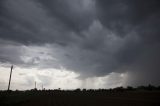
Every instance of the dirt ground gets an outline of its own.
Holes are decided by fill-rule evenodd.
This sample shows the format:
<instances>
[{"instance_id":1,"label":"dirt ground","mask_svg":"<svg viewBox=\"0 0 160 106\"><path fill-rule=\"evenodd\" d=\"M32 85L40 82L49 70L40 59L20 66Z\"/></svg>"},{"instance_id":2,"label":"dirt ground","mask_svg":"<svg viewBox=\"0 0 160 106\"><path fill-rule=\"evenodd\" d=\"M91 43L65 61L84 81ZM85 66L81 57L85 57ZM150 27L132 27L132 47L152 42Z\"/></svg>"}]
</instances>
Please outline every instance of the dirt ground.
<instances>
[{"instance_id":1,"label":"dirt ground","mask_svg":"<svg viewBox=\"0 0 160 106\"><path fill-rule=\"evenodd\" d=\"M78 91L24 91L13 91L9 93L5 92L0 92L0 106L160 106L160 91L128 91L120 92L102 91L94 91L96 92L90 91L84 91L86 92Z\"/></svg>"}]
</instances>

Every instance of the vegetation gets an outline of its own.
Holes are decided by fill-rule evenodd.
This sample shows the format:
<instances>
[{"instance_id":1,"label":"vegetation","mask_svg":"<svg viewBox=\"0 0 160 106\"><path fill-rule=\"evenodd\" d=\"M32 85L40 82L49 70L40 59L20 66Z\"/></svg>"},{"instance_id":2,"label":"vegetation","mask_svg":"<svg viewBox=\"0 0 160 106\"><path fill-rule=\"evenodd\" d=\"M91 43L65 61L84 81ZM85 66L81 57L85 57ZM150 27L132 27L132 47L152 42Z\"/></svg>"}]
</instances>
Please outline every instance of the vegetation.
<instances>
[{"instance_id":1,"label":"vegetation","mask_svg":"<svg viewBox=\"0 0 160 106\"><path fill-rule=\"evenodd\" d=\"M146 86L140 86L136 88L128 86L127 88L119 87L112 89L84 89L66 90L62 90L58 89L52 90L39 90L35 89L23 91L17 91L19 90L13 91L0 91L0 106L107 106L105 105L114 106L120 106L118 105L127 106L143 106L141 105L150 106L160 106L160 100L159 102L160 94L160 87L157 87L150 85Z\"/></svg>"}]
</instances>

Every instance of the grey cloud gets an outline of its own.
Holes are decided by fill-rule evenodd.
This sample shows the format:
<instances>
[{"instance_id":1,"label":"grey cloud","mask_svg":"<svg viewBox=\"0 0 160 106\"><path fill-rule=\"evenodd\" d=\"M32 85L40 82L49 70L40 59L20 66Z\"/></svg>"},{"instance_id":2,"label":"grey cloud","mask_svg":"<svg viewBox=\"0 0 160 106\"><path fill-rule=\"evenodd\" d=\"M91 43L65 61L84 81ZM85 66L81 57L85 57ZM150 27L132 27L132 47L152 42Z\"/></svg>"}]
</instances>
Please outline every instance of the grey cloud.
<instances>
[{"instance_id":1,"label":"grey cloud","mask_svg":"<svg viewBox=\"0 0 160 106\"><path fill-rule=\"evenodd\" d=\"M21 55L21 51L18 46L6 45L0 45L0 49L1 47L0 52L0 59L2 63L12 63L17 64L18 63L22 63L22 62L19 56Z\"/></svg>"},{"instance_id":2,"label":"grey cloud","mask_svg":"<svg viewBox=\"0 0 160 106\"><path fill-rule=\"evenodd\" d=\"M32 43L37 44L48 43L52 43L54 42L59 44L66 45L66 44L65 40L70 41L72 41L73 40L71 36L72 35L72 31L68 31L68 28L61 22L55 17L48 16L46 10L42 8L39 4L31 0L27 1L23 1L19 0L15 2L10 0L8 0L3 3L3 10L6 12L2 12L6 15L1 15L0 18L1 28L0 26L1 33L0 31L1 37L2 39L15 41L24 44L30 44Z\"/></svg>"},{"instance_id":3,"label":"grey cloud","mask_svg":"<svg viewBox=\"0 0 160 106\"><path fill-rule=\"evenodd\" d=\"M107 1L103 0L99 1L97 0L97 6L98 10L99 18L102 22L104 25L118 33L118 35L124 36L129 32L137 27L142 24L142 25L148 21L154 21L154 20L149 18L153 17L157 17L158 19L157 15L159 14L159 4L160 2L157 0L150 1L148 0L140 0L142 1L135 0L131 1L123 0L115 0L113 1L109 0ZM153 23L151 22L151 24L155 24ZM156 20L158 21L157 18Z\"/></svg>"},{"instance_id":4,"label":"grey cloud","mask_svg":"<svg viewBox=\"0 0 160 106\"><path fill-rule=\"evenodd\" d=\"M22 0L13 1L11 0L7 0L0 3L0 38L3 43L0 50L1 54L0 56L2 64L4 62L16 63L18 65L26 64L31 67L48 68L58 68L61 66L81 74L80 78L86 78L96 76L104 76L112 72L116 72L119 73L127 71L131 74L128 83L137 85L138 83L152 82L159 83L159 66L158 64L160 59L159 52L160 39L159 35L160 33L159 29L160 21L159 22L160 15L159 0L140 0L142 1L135 0L131 1L125 0L79 0L69 0L65 1L59 0L35 0L37 1L29 0L28 1ZM9 41L17 43L20 45L24 45L30 48L25 51L20 51L16 46L15 48L9 44L3 42L9 42ZM31 48L36 45L38 48ZM49 55L50 59L45 59ZM33 52L34 49L38 51ZM41 49L40 48L48 48L46 49ZM8 45L11 46L9 49ZM24 54L29 53L31 54Z\"/></svg>"},{"instance_id":5,"label":"grey cloud","mask_svg":"<svg viewBox=\"0 0 160 106\"><path fill-rule=\"evenodd\" d=\"M70 0L66 1L60 0L48 0L46 1L42 0L38 0L48 11L49 15L50 15L57 18L66 25L69 29L79 31L79 30L87 28L89 25L93 20L95 16L95 11L94 13L95 7L94 0Z\"/></svg>"}]
</instances>

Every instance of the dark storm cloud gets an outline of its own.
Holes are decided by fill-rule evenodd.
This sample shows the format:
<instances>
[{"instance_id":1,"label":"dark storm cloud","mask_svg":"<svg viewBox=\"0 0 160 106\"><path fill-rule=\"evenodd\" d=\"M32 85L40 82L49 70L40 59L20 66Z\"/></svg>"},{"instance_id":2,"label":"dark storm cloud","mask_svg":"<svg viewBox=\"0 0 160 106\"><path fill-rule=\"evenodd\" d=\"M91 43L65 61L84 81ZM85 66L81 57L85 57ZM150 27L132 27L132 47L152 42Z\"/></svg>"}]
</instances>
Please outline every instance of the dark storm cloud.
<instances>
[{"instance_id":1,"label":"dark storm cloud","mask_svg":"<svg viewBox=\"0 0 160 106\"><path fill-rule=\"evenodd\" d=\"M158 77L160 68L158 64L160 61L159 51L160 45L160 30L159 32L160 24L160 4L159 0L131 0L133 1L125 0L69 0L65 1L59 0L15 0L17 1L9 0L3 0L0 4L0 38L2 42L9 41L16 42L22 45L31 45L29 46L38 45L43 46L47 43L51 51L47 51L52 57L56 57L58 63L53 62L53 64L60 65L70 70L80 73L82 77L103 76L112 72L127 72L131 73L129 83L132 82L132 84L145 83L145 82L159 84L160 82ZM7 50L3 49L2 48L0 57L2 62L7 61L12 62L17 61L17 63L21 64L22 58L17 57L24 54L22 53L13 52L16 58L12 59L10 55L4 56L8 51L8 47ZM39 54L40 57L34 57L36 62L41 62L40 60L41 55ZM45 62L50 64L43 67L50 67L52 59L47 62ZM32 64L27 64L31 66Z\"/></svg>"},{"instance_id":2,"label":"dark storm cloud","mask_svg":"<svg viewBox=\"0 0 160 106\"><path fill-rule=\"evenodd\" d=\"M40 7L42 6L36 2L30 0L28 1L25 0L21 1L19 0L15 2L16 1L12 1L8 0L3 2L3 13L0 17L1 29L0 27L1 33L0 31L1 37L2 39L11 40L22 43L23 44L28 44L33 43L37 44L46 43L50 43L54 42L65 45L65 40L68 41L72 40L71 36L70 38L72 32L67 30L69 29L61 22L55 17L50 17L47 15L47 11Z\"/></svg>"},{"instance_id":3,"label":"dark storm cloud","mask_svg":"<svg viewBox=\"0 0 160 106\"><path fill-rule=\"evenodd\" d=\"M79 30L87 28L92 21L93 21L95 13L94 12L94 1L92 0L80 0L82 1L78 0L71 0L67 1L59 0L48 0L46 1L42 0L38 0L44 7L45 8L48 10L49 15L50 15L57 18L62 22L69 28L71 28L71 30L75 30L79 31Z\"/></svg>"},{"instance_id":4,"label":"dark storm cloud","mask_svg":"<svg viewBox=\"0 0 160 106\"><path fill-rule=\"evenodd\" d=\"M142 24L144 24L148 21L155 21L154 19L155 17L157 22L159 17L159 12L160 6L159 8L160 2L157 0L152 0L154 1L146 0L147 1L141 0L142 1L136 0L131 1L123 0L112 0L114 1L108 0L107 1L103 0L99 1L97 0L97 6L99 11L98 12L99 15L98 16L102 23L106 26L112 30L114 30L119 35L125 36L127 32L129 32L135 28ZM153 22L149 23L152 24L152 23Z\"/></svg>"},{"instance_id":5,"label":"dark storm cloud","mask_svg":"<svg viewBox=\"0 0 160 106\"><path fill-rule=\"evenodd\" d=\"M159 52L160 38L159 33L160 35L159 27L160 29L160 6L159 8L160 2L157 0L152 0L154 1L146 0L141 0L143 1L135 0L131 1L123 0L107 1L103 0L99 1L97 0L96 4L97 4L99 12L98 13L99 18L102 24L111 30L116 33L117 36L121 36L123 38L124 36L128 36L131 32L136 32L134 33L136 34L132 36L138 36L139 42L129 42L119 51L115 55L117 60L121 66L123 65L129 68L126 69L133 71L131 76L130 79L135 79L137 80L132 82L138 84L145 83L145 84L149 83L160 84L159 79L158 77L160 68L158 64L160 61Z\"/></svg>"}]
</instances>

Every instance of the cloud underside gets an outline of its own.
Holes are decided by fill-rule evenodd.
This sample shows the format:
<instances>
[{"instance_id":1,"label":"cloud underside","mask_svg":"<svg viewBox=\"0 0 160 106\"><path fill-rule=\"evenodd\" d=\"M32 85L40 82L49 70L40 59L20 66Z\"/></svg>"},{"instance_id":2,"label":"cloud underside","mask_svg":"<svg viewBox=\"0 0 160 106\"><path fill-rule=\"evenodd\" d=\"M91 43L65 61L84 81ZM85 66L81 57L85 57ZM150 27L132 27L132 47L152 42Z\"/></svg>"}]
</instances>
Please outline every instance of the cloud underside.
<instances>
[{"instance_id":1,"label":"cloud underside","mask_svg":"<svg viewBox=\"0 0 160 106\"><path fill-rule=\"evenodd\" d=\"M116 73L120 75L127 72L128 77L125 85L131 85L146 84L150 83L156 85L160 84L159 74L160 76L160 65L159 67L160 59L160 30L159 32L160 24L160 2L157 0L142 0L140 1L136 0L132 1L124 0L108 0L110 1L102 0L69 0L65 1L59 0L15 0L17 1L9 0L2 0L0 3L0 62L4 68L6 64L13 64L21 68L37 68L38 70L57 69L63 68L79 74L77 80L99 77L104 77L112 73ZM115 79L114 81L119 79Z\"/></svg>"}]
</instances>

